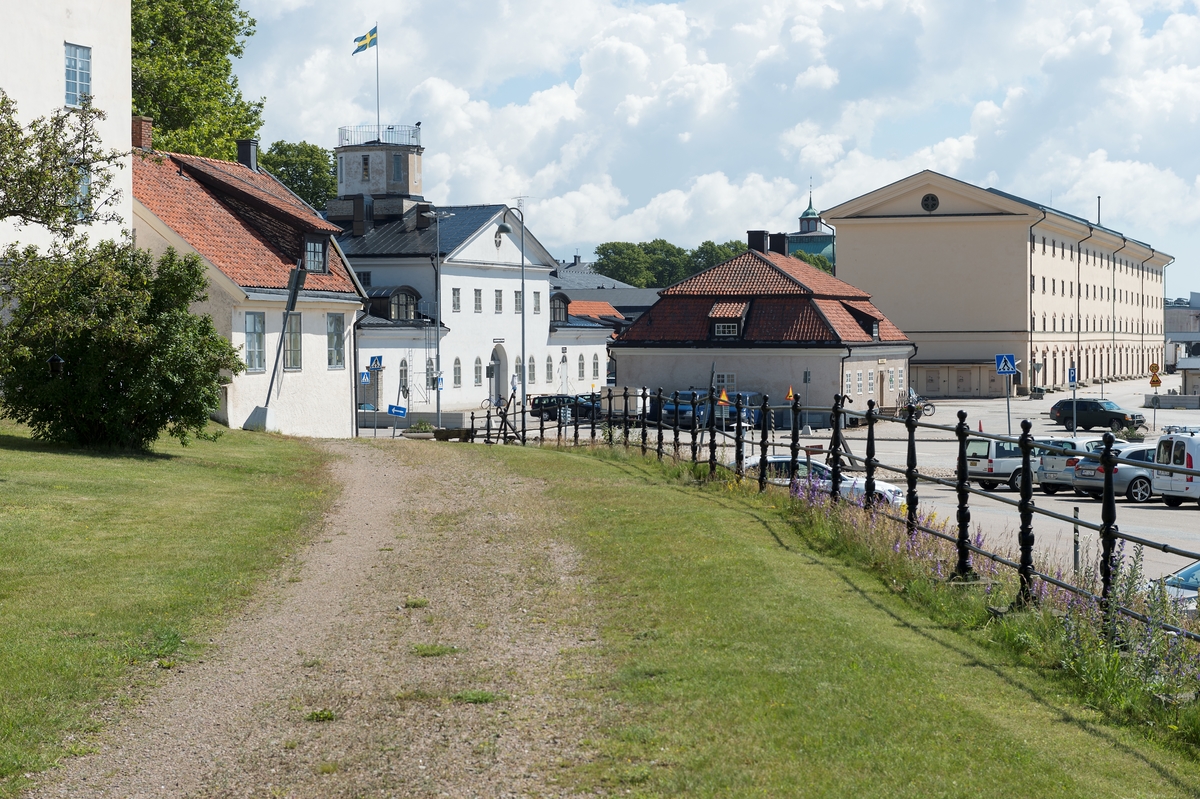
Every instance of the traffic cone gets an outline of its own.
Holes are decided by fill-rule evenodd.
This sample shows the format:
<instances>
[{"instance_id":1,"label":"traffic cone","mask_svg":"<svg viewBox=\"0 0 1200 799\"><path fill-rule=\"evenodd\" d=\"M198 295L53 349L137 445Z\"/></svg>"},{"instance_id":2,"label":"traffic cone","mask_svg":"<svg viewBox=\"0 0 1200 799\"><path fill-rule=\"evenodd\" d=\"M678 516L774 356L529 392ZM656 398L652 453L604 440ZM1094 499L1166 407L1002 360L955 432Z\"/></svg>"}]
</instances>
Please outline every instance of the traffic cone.
<instances>
[{"instance_id":1,"label":"traffic cone","mask_svg":"<svg viewBox=\"0 0 1200 799\"><path fill-rule=\"evenodd\" d=\"M983 432L982 420L980 420L978 424L978 432Z\"/></svg>"}]
</instances>

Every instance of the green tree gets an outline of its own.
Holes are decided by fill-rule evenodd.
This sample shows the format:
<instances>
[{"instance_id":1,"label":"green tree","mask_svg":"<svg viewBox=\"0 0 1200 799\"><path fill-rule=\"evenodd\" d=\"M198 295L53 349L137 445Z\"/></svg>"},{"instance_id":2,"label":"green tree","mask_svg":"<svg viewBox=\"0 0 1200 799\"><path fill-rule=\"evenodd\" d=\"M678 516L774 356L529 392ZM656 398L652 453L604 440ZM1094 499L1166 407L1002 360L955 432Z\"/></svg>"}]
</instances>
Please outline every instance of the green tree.
<instances>
[{"instance_id":1,"label":"green tree","mask_svg":"<svg viewBox=\"0 0 1200 799\"><path fill-rule=\"evenodd\" d=\"M792 254L792 256L828 273L833 274L834 270L831 262L821 254L812 254L798 250Z\"/></svg>"},{"instance_id":2,"label":"green tree","mask_svg":"<svg viewBox=\"0 0 1200 799\"><path fill-rule=\"evenodd\" d=\"M639 245L627 242L608 242L596 246L597 261L594 266L595 271L605 276L643 288L653 285L654 276L651 270L651 259Z\"/></svg>"},{"instance_id":3,"label":"green tree","mask_svg":"<svg viewBox=\"0 0 1200 799\"><path fill-rule=\"evenodd\" d=\"M296 144L278 140L259 156L260 164L315 209L323 209L328 201L337 195L336 167L332 152L317 145L302 141Z\"/></svg>"},{"instance_id":4,"label":"green tree","mask_svg":"<svg viewBox=\"0 0 1200 799\"><path fill-rule=\"evenodd\" d=\"M204 437L208 416L219 406L221 373L239 373L244 367L234 348L216 332L210 317L191 314L190 304L206 299L204 267L196 255L180 257L171 249L158 260L128 242L103 241L93 247L80 239L60 239L47 254L14 245L0 253L0 306L12 309L9 318L0 325L0 412L30 427L36 438L89 447L146 449L165 431L185 444L193 436ZM56 354L65 360L61 375L52 376L47 360Z\"/></svg>"},{"instance_id":5,"label":"green tree","mask_svg":"<svg viewBox=\"0 0 1200 799\"><path fill-rule=\"evenodd\" d=\"M36 118L24 127L18 120L16 103L0 89L0 219L14 220L18 225L38 224L59 235L66 235L78 225L121 220L112 207L120 193L112 187L112 171L120 166L121 152L103 149L96 124L105 118L105 113L92 107L90 98L85 97L80 108L57 110L48 116Z\"/></svg>"},{"instance_id":6,"label":"green tree","mask_svg":"<svg viewBox=\"0 0 1200 799\"><path fill-rule=\"evenodd\" d=\"M689 274L695 274L739 255L747 249L747 245L743 241L733 240L728 241L723 244L717 244L709 240L704 242L689 252Z\"/></svg>"},{"instance_id":7,"label":"green tree","mask_svg":"<svg viewBox=\"0 0 1200 799\"><path fill-rule=\"evenodd\" d=\"M637 245L650 258L650 270L652 277L651 285L657 287L663 287L671 285L683 279L689 275L689 252L660 238L649 242L644 242Z\"/></svg>"},{"instance_id":8,"label":"green tree","mask_svg":"<svg viewBox=\"0 0 1200 799\"><path fill-rule=\"evenodd\" d=\"M254 33L255 21L239 7L237 0L132 0L132 83L134 112L154 118L156 145L159 149L231 160L236 156L236 139L255 137L262 124L263 100L249 101L243 97L232 69L232 59L242 57L245 39Z\"/></svg>"}]
</instances>

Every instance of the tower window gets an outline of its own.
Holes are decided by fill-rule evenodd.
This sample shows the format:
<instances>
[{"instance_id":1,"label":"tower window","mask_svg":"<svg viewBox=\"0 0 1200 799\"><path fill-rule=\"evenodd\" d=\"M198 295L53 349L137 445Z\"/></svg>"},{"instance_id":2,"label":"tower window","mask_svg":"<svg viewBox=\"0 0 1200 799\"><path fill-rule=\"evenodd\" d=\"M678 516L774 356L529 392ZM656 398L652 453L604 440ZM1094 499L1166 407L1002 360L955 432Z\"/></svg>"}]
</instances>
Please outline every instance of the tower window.
<instances>
[{"instance_id":1,"label":"tower window","mask_svg":"<svg viewBox=\"0 0 1200 799\"><path fill-rule=\"evenodd\" d=\"M365 181L370 181L370 156L365 154L361 156L362 174L361 180Z\"/></svg>"}]
</instances>

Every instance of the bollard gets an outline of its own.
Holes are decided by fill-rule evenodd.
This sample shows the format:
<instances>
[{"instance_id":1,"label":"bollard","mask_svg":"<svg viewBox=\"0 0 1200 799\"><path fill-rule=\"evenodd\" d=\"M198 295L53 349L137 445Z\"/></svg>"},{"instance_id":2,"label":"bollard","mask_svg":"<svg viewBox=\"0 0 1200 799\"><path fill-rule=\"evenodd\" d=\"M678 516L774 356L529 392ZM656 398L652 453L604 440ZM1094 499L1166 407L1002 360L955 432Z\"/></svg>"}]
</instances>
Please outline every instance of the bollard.
<instances>
[{"instance_id":1,"label":"bollard","mask_svg":"<svg viewBox=\"0 0 1200 799\"><path fill-rule=\"evenodd\" d=\"M769 429L768 425L770 410L768 396L764 394L761 412L762 431L760 445L760 455L759 464L760 468L759 481L759 489L760 493L764 492L766 488L768 459L768 443Z\"/></svg>"},{"instance_id":2,"label":"bollard","mask_svg":"<svg viewBox=\"0 0 1200 799\"><path fill-rule=\"evenodd\" d=\"M1034 536L1032 528L1033 511L1031 462L1032 440L1031 429L1033 424L1026 418L1021 423L1022 432L1019 442L1022 453L1022 468L1021 491L1019 506L1020 525L1018 533L1020 590L1012 605L1018 609L1034 602L1032 549L1034 545Z\"/></svg>"},{"instance_id":3,"label":"bollard","mask_svg":"<svg viewBox=\"0 0 1200 799\"><path fill-rule=\"evenodd\" d=\"M916 406L910 403L907 407L906 427L908 432L907 463L906 473L907 483L907 489L906 502L907 506L906 529L910 538L916 535L917 529L917 507L919 499L917 492L917 462L916 447L917 413Z\"/></svg>"},{"instance_id":4,"label":"bollard","mask_svg":"<svg viewBox=\"0 0 1200 799\"><path fill-rule=\"evenodd\" d=\"M835 503L840 499L841 474L841 454L840 450L841 434L842 409L845 396L840 394L835 394L832 409L832 425L833 429L830 450L831 486L830 490L831 498Z\"/></svg>"},{"instance_id":5,"label":"bollard","mask_svg":"<svg viewBox=\"0 0 1200 799\"><path fill-rule=\"evenodd\" d=\"M693 464L698 463L697 434L697 398L695 390L691 392L691 446L691 459Z\"/></svg>"},{"instance_id":6,"label":"bollard","mask_svg":"<svg viewBox=\"0 0 1200 799\"><path fill-rule=\"evenodd\" d=\"M1075 574L1078 575L1080 570L1080 543L1078 519L1079 519L1079 509L1076 505L1073 510L1073 514L1075 521L1073 525L1073 569Z\"/></svg>"},{"instance_id":7,"label":"bollard","mask_svg":"<svg viewBox=\"0 0 1200 799\"><path fill-rule=\"evenodd\" d=\"M865 464L866 472L864 487L864 506L869 508L874 505L876 497L875 423L876 419L875 400L868 400L866 414L868 433L867 431L866 456Z\"/></svg>"},{"instance_id":8,"label":"bollard","mask_svg":"<svg viewBox=\"0 0 1200 799\"><path fill-rule=\"evenodd\" d=\"M743 399L741 393L737 393L734 406L736 415L735 430L735 474L739 482L744 476L744 439L742 413L743 409Z\"/></svg>"},{"instance_id":9,"label":"bollard","mask_svg":"<svg viewBox=\"0 0 1200 799\"><path fill-rule=\"evenodd\" d=\"M646 412L648 405L648 389L644 385L641 390L640 403L636 413L640 424L641 434L641 453L644 458L648 454L648 436Z\"/></svg>"},{"instance_id":10,"label":"bollard","mask_svg":"<svg viewBox=\"0 0 1200 799\"><path fill-rule=\"evenodd\" d=\"M661 461L663 457L663 445L664 441L663 432L663 389L661 386L658 390L657 421L657 441L656 452L657 460Z\"/></svg>"},{"instance_id":11,"label":"bollard","mask_svg":"<svg viewBox=\"0 0 1200 799\"><path fill-rule=\"evenodd\" d=\"M707 424L709 435L709 478L714 478L716 474L717 458L716 431L715 427L716 411L716 402L715 385L710 387L709 402L709 410Z\"/></svg>"},{"instance_id":12,"label":"bollard","mask_svg":"<svg viewBox=\"0 0 1200 799\"><path fill-rule=\"evenodd\" d=\"M680 420L678 391L674 391L672 395L673 399L674 415L674 430L673 437L674 457L677 461L679 458L680 436Z\"/></svg>"},{"instance_id":13,"label":"bollard","mask_svg":"<svg viewBox=\"0 0 1200 799\"><path fill-rule=\"evenodd\" d=\"M969 548L970 534L969 486L967 452L967 443L969 428L966 423L967 413L960 409L957 414L959 422L954 431L958 439L957 480L956 488L958 500L957 518L958 528L957 543L957 562L954 574L955 579L966 580L974 575L970 562L970 552Z\"/></svg>"},{"instance_id":14,"label":"bollard","mask_svg":"<svg viewBox=\"0 0 1200 799\"><path fill-rule=\"evenodd\" d=\"M797 476L799 447L799 400L798 395L793 395L791 410L791 455L789 463L789 481L794 481Z\"/></svg>"},{"instance_id":15,"label":"bollard","mask_svg":"<svg viewBox=\"0 0 1200 799\"><path fill-rule=\"evenodd\" d=\"M1102 548L1100 570L1102 586L1100 607L1104 610L1106 627L1110 643L1115 640L1115 628L1116 612L1111 600L1112 586L1112 575L1117 529L1115 499L1113 485L1113 469L1116 465L1112 447L1115 440L1112 433L1105 433L1103 439L1104 445L1099 464L1104 471L1102 518L1100 534Z\"/></svg>"}]
</instances>

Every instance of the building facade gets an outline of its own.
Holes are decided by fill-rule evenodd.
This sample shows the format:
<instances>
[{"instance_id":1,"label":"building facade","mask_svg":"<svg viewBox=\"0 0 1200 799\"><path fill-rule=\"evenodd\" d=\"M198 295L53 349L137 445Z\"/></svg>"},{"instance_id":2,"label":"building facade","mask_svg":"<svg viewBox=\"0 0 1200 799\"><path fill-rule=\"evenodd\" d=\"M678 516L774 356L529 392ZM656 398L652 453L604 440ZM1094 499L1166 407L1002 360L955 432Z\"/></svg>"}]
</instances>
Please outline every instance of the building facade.
<instances>
[{"instance_id":1,"label":"building facade","mask_svg":"<svg viewBox=\"0 0 1200 799\"><path fill-rule=\"evenodd\" d=\"M1063 388L1073 365L1080 381L1092 383L1143 376L1164 355L1163 272L1174 258L1121 233L1067 213L993 189L984 189L927 170L832 208L823 214L838 230L839 276L869 291L884 312L919 346L912 363L915 390L931 397L1003 397L1007 385L995 372L995 354L1015 354L1021 374L1014 380L1017 393L1026 393L1029 385Z\"/></svg>"}]
</instances>

